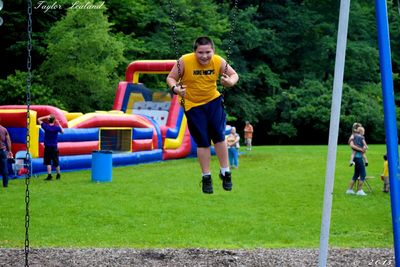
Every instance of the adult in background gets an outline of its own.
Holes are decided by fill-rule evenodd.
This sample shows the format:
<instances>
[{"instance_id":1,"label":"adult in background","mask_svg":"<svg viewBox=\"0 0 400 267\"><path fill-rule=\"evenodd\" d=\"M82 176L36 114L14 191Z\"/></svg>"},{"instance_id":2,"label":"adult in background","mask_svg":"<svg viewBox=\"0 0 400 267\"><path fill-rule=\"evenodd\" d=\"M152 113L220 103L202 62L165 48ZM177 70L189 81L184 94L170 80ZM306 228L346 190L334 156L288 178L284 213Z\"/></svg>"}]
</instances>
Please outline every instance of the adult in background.
<instances>
[{"instance_id":1,"label":"adult in background","mask_svg":"<svg viewBox=\"0 0 400 267\"><path fill-rule=\"evenodd\" d=\"M361 196L366 196L367 194L363 191L362 187L366 177L366 171L365 164L363 158L363 154L366 150L363 148L358 147L354 142L354 133L357 132L358 128L363 126L359 123L354 123L352 129L352 134L349 139L349 144L351 148L355 151L354 160L354 173L352 178L349 184L348 190L345 192L348 194L355 194ZM353 190L354 185L359 178L358 184L357 191L356 194Z\"/></svg>"},{"instance_id":2,"label":"adult in background","mask_svg":"<svg viewBox=\"0 0 400 267\"><path fill-rule=\"evenodd\" d=\"M249 152L252 148L253 129L253 126L249 123L251 122L247 121L246 122L244 130L244 135L246 146L246 150L249 150Z\"/></svg>"},{"instance_id":3,"label":"adult in background","mask_svg":"<svg viewBox=\"0 0 400 267\"><path fill-rule=\"evenodd\" d=\"M239 145L240 137L238 133L237 135L236 129L235 127L231 127L231 131L229 135L228 135L226 139L227 140L229 159L230 167L236 169L238 168L238 164L239 164L238 160L240 144Z\"/></svg>"},{"instance_id":4,"label":"adult in background","mask_svg":"<svg viewBox=\"0 0 400 267\"><path fill-rule=\"evenodd\" d=\"M38 118L38 122L41 126L45 133L44 136L44 157L43 164L47 166L47 174L48 172L47 178L44 179L48 181L53 179L51 174L52 168L52 164L56 170L56 179L59 180L61 176L60 173L59 159L58 142L58 133L63 133L64 131L59 122L56 118L54 114L49 115Z\"/></svg>"},{"instance_id":5,"label":"adult in background","mask_svg":"<svg viewBox=\"0 0 400 267\"><path fill-rule=\"evenodd\" d=\"M220 79L221 84L225 87L231 87L235 85L239 79L239 77L235 70L220 56L215 54L215 49L213 41L208 36L202 36L195 40L192 53L186 54L179 58L171 70L167 78L167 83L173 93L179 95L184 108L190 132L197 146L197 154L202 174L202 191L209 194L213 193L213 189L210 166L211 158L211 140L214 144L215 151L219 161L220 167L219 175L222 180L223 189L229 191L232 189L232 182L228 159L228 151L225 139L226 115L223 106L221 94L217 91L217 81Z\"/></svg>"},{"instance_id":6,"label":"adult in background","mask_svg":"<svg viewBox=\"0 0 400 267\"><path fill-rule=\"evenodd\" d=\"M0 170L2 177L3 188L4 187L8 187L8 168L7 159L12 157L13 156L11 150L11 139L9 135L8 130L0 124Z\"/></svg>"}]
</instances>

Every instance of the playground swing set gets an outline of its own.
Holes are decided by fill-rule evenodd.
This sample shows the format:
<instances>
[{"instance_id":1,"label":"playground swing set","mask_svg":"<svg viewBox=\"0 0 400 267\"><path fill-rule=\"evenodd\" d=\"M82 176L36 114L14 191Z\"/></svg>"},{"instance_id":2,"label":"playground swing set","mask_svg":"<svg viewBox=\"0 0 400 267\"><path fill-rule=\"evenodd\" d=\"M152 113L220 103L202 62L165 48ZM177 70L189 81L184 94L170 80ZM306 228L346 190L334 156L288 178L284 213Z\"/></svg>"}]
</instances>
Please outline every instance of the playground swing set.
<instances>
[{"instance_id":1,"label":"playground swing set","mask_svg":"<svg viewBox=\"0 0 400 267\"><path fill-rule=\"evenodd\" d=\"M346 44L349 10L349 0L341 0L339 20L339 24L333 92L329 135L328 154L321 228L320 241L319 266L326 266L327 260L330 220L332 204L333 183L336 158L337 140L339 123L340 107L344 68L344 59ZM388 23L386 1L376 0L376 10L380 59L385 120L385 125L387 144L387 150L389 165L389 177L398 177L398 151L397 130L395 110L391 67ZM31 140L31 118L30 114L31 108L31 77L32 25L32 1L28 0L28 21L27 68L26 103L26 147L24 165L28 170L32 170L31 162L30 144ZM390 186L395 258L396 265L400 265L400 247L399 240L400 206L398 197L399 187L399 179L390 179ZM29 266L29 234L30 212L29 208L30 198L30 194L29 187L32 171L28 171L25 175L25 182L26 186L25 195L25 266ZM177 60L178 60L178 48L177 36L175 22L175 14L173 8L172 0L169 0L173 35L173 43ZM231 25L231 38L229 39L228 60L231 52L230 46L235 25L235 12ZM234 12L237 10L238 0L234 0ZM175 61L169 61L167 64L171 68ZM180 103L184 106L184 100ZM180 72L179 61L178 61L178 67Z\"/></svg>"},{"instance_id":2,"label":"playground swing set","mask_svg":"<svg viewBox=\"0 0 400 267\"><path fill-rule=\"evenodd\" d=\"M171 60L143 61L133 61L127 68L125 81L118 84L113 110L119 110L128 114L143 114L144 120L139 121L139 128L134 128L129 136L138 136L138 141L133 140L126 150L133 150L134 146L139 151L149 146L162 148L162 144L167 148L160 152L155 152L158 159L178 158L190 154L194 147L191 141L188 130L177 129L176 125L180 124L180 128L187 128L182 109L175 105L177 97L171 100L169 104L152 100L156 98L153 93L146 100L146 90L138 81L139 73L168 73L175 61ZM18 158L13 164L13 170L14 174L25 176L25 240L24 244L25 266L29 266L30 241L29 237L30 211L29 207L30 201L30 178L38 167L38 161L33 161L32 156L41 154L39 146L31 141L38 139L39 134L35 128L36 123L31 121L37 116L32 116L31 112L60 112L59 110L46 107L31 105L32 57L32 0L27 0L27 7L28 23L27 30L28 36L27 49L26 106L2 106L2 109L21 109L19 116L25 116L26 133L23 150L17 151ZM169 2L175 54L179 65L178 45L175 21L175 11L171 0ZM233 9L233 19L231 23L231 27L227 57L228 63L231 53L231 47L237 12L238 0L234 0ZM110 133L115 131L112 126L104 135L100 130L95 133L85 132L86 136L106 136L102 140L110 139ZM106 115L102 114L98 115L84 114L90 123L90 116L96 116L95 121L114 114ZM186 142L186 150L177 149L176 141L172 139L178 139L181 143ZM148 121L155 125L168 124L171 120L175 122L175 128L164 125L159 127L149 126ZM113 163L127 164L127 159L117 156ZM84 124L88 122L82 119L72 123L65 121L66 125L75 124ZM132 125L127 125L127 120L123 119L113 123L121 123L125 126L132 127ZM72 163L87 162L83 157ZM90 149L101 146L101 140L98 145L86 147ZM170 112L166 121L166 110ZM74 118L77 114L66 114ZM89 168L86 163L82 168ZM184 105L183 97L180 104ZM145 143L143 139L151 140ZM231 131L228 126L226 132ZM153 128L149 131L146 127ZM181 72L179 68L179 73L181 78ZM121 145L117 147L127 147ZM168 149L171 145L173 149ZM150 157L154 157L154 152ZM73 137L72 133L69 138Z\"/></svg>"}]
</instances>

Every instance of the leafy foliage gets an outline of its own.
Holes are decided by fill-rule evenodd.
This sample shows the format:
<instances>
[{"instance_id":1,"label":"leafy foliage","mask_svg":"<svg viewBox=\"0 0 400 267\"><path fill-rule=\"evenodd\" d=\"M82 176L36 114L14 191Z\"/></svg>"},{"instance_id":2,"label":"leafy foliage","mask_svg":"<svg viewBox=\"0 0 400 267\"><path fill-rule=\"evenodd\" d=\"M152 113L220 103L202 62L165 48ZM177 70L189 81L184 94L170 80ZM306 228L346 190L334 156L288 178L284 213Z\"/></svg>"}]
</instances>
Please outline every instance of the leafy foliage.
<instances>
[{"instance_id":1,"label":"leafy foliage","mask_svg":"<svg viewBox=\"0 0 400 267\"><path fill-rule=\"evenodd\" d=\"M73 111L89 112L98 109L110 109L113 102L116 84L123 79L126 67L132 60L149 59L175 59L177 55L191 52L193 40L200 35L210 35L215 42L218 54L227 57L228 47L231 52L229 61L240 74L240 80L237 86L226 91L225 101L231 124L241 129L246 119L252 121L255 131L255 144L294 143L326 143L328 138L339 10L339 1L292 0L268 1L240 0L236 17L236 25L233 36L231 30L233 1L193 0L106 0L101 10L71 9L72 0L59 0L57 8L46 10L34 7L33 63L35 73L33 89L37 101L47 101L40 104L56 103L60 107ZM369 142L384 142L383 115L379 67L379 59L374 5L367 1L358 1L351 4L340 125L339 142L346 142L353 122L360 121L366 127L366 137ZM4 96L1 103L8 104L24 103L21 99L26 61L26 14L24 1L12 1L5 4L4 15L5 23L0 29L0 42L6 53L0 53L0 61L9 63L0 65L0 93ZM399 55L400 19L396 3L388 1L388 8L391 42L396 104L400 104L399 87L400 59ZM142 81L152 88L165 91L165 75L144 75ZM178 48L174 48L172 43L172 24L176 26ZM171 19L171 2L175 20ZM95 4L101 1L88 2Z\"/></svg>"},{"instance_id":2,"label":"leafy foliage","mask_svg":"<svg viewBox=\"0 0 400 267\"><path fill-rule=\"evenodd\" d=\"M104 15L101 10L69 10L64 18L52 27L46 39L48 46L48 54L46 59L42 66L41 71L43 74L47 74L45 84L57 93L57 98L62 99L68 109L76 111L82 111L87 112L93 109L111 109L113 95L118 77L114 72L119 63L123 61L123 47L122 43L109 33L110 24ZM76 101L78 96L79 101Z\"/></svg>"}]
</instances>

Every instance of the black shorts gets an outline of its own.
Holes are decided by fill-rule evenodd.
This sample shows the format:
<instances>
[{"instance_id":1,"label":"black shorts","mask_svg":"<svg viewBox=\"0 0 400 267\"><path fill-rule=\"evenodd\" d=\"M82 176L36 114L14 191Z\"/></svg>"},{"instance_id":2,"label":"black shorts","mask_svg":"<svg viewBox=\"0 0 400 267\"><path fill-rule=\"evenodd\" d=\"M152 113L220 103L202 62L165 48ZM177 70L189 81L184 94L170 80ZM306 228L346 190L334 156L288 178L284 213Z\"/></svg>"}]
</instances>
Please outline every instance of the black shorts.
<instances>
[{"instance_id":1,"label":"black shorts","mask_svg":"<svg viewBox=\"0 0 400 267\"><path fill-rule=\"evenodd\" d=\"M58 167L59 165L59 152L57 147L45 147L44 152L44 157L43 164L46 165L51 165L51 162L54 167Z\"/></svg>"},{"instance_id":2,"label":"black shorts","mask_svg":"<svg viewBox=\"0 0 400 267\"><path fill-rule=\"evenodd\" d=\"M226 114L223 107L222 99L223 98L219 97L203 105L194 107L187 111L185 113L187 120L190 133L198 147L207 147L211 146L211 140L214 144L225 140Z\"/></svg>"}]
</instances>

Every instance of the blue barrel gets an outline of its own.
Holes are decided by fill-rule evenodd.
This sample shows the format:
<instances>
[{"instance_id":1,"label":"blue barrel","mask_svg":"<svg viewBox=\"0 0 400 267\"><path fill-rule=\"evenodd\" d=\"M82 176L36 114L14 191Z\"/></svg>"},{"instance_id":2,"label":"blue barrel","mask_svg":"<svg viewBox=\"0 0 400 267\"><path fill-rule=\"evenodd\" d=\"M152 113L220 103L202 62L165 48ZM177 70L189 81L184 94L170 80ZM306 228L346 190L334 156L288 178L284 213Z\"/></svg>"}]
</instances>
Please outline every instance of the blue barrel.
<instances>
[{"instance_id":1,"label":"blue barrel","mask_svg":"<svg viewBox=\"0 0 400 267\"><path fill-rule=\"evenodd\" d=\"M92 181L97 182L111 182L112 180L112 151L102 150L98 150L100 151L93 151L92 154Z\"/></svg>"}]
</instances>

